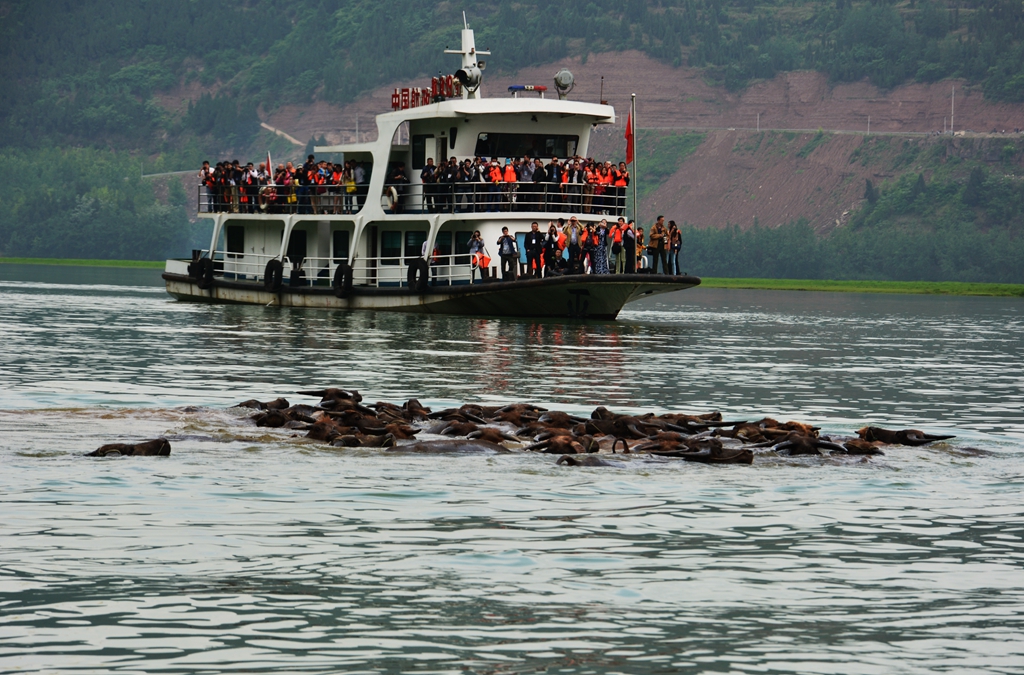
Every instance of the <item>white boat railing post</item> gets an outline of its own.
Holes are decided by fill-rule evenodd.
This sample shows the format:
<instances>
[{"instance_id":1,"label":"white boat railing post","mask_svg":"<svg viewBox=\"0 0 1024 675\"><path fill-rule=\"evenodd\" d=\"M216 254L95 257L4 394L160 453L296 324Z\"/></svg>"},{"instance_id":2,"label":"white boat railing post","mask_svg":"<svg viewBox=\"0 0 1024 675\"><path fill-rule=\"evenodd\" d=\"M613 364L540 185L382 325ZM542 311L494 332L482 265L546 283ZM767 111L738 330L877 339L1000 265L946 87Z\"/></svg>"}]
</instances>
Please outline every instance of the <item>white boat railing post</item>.
<instances>
[{"instance_id":1,"label":"white boat railing post","mask_svg":"<svg viewBox=\"0 0 1024 675\"><path fill-rule=\"evenodd\" d=\"M209 252L209 256L212 261L218 245L223 223L225 217L223 214L219 214L213 217L214 225Z\"/></svg>"},{"instance_id":2,"label":"white boat railing post","mask_svg":"<svg viewBox=\"0 0 1024 675\"><path fill-rule=\"evenodd\" d=\"M283 262L286 256L290 237L295 224L295 217L290 215L284 217L284 228L279 252L276 257Z\"/></svg>"}]
</instances>

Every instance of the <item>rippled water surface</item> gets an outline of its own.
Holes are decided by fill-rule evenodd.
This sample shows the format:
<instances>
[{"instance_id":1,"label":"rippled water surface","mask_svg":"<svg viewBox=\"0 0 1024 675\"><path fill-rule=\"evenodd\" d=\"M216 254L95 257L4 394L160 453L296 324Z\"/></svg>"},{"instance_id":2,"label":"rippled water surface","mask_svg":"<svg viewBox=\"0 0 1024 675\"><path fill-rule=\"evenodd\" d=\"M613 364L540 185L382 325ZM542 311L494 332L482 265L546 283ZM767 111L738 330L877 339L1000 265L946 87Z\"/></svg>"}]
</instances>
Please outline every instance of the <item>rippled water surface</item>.
<instances>
[{"instance_id":1,"label":"rippled water surface","mask_svg":"<svg viewBox=\"0 0 1024 675\"><path fill-rule=\"evenodd\" d=\"M632 304L613 325L192 305L165 296L157 271L0 266L0 672L265 673L532 673L791 672L810 673L1021 673L1024 666L1024 302L1007 299L698 290ZM601 403L615 410L720 411L737 420L768 416L814 422L826 433L847 434L867 423L957 434L954 441L921 448L890 448L880 459L783 459L760 454L752 467L635 463L621 469L556 467L553 456L429 457L329 448L276 429L257 429L231 403L253 397L315 402L293 391L332 384L358 388L369 402L417 397L426 405L527 400L585 414ZM171 438L172 457L93 460L80 456L104 443L157 437Z\"/></svg>"}]
</instances>

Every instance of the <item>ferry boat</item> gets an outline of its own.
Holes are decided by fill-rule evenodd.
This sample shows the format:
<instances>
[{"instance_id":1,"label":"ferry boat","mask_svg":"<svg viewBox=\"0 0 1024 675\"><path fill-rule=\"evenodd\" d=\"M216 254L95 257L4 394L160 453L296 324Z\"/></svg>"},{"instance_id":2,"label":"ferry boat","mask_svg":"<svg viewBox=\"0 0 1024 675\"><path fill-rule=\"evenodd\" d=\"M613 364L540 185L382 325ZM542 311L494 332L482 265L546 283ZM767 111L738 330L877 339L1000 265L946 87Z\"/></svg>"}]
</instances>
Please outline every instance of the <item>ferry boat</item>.
<instances>
[{"instance_id":1,"label":"ferry boat","mask_svg":"<svg viewBox=\"0 0 1024 675\"><path fill-rule=\"evenodd\" d=\"M361 309L488 316L614 319L625 304L638 298L697 286L700 279L686 275L624 274L567 274L528 279L523 240L535 220L546 233L549 221L576 216L581 222L614 221L626 211L624 187L607 199L611 216L594 215L585 198L554 183L519 184L501 189L485 183L422 184L419 172L429 158L437 162L478 157L497 158L502 169L506 159L586 156L591 132L597 125L615 123L614 107L568 99L573 77L564 69L555 77L556 98L545 98L546 86L510 86L509 97L483 98L482 81L488 52L476 50L473 30L464 24L460 50L444 50L461 56L462 66L454 75L432 79L430 88L395 89L391 111L377 116L377 141L314 148L316 153L338 153L366 168L367 180L360 185L328 189L269 186L260 189L260 206L255 213L234 212L230 204L215 207L201 186L197 214L213 224L210 249L193 252L192 260L167 260L163 276L168 293L178 300L340 309ZM519 240L519 270L524 279L498 281L496 243L504 226ZM468 248L470 236L478 230L494 262L484 267ZM404 164L408 181L389 182L399 164Z\"/></svg>"}]
</instances>

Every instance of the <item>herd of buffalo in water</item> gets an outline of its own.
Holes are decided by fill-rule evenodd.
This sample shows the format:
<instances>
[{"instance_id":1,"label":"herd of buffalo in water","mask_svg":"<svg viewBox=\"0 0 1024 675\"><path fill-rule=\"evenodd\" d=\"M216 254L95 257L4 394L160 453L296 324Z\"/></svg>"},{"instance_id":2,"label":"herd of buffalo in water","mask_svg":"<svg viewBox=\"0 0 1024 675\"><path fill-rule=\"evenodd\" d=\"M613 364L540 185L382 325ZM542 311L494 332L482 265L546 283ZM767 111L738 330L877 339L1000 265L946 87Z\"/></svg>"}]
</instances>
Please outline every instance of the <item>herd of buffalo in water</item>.
<instances>
[{"instance_id":1,"label":"herd of buffalo in water","mask_svg":"<svg viewBox=\"0 0 1024 675\"><path fill-rule=\"evenodd\" d=\"M897 431L868 426L858 430L858 437L820 436L818 427L794 421L781 422L767 417L756 421L725 421L719 412L695 415L678 413L630 415L613 412L600 406L587 418L526 403L492 406L470 404L434 411L412 398L401 405L385 402L364 405L358 391L330 388L296 393L320 398L318 405L292 404L282 398L267 402L248 400L235 406L254 410L249 420L258 427L285 428L332 447L380 448L390 452L439 454L533 452L560 455L556 463L573 466L621 466L636 458L689 461L710 464L753 464L756 450L781 456L878 456L887 445L918 446L955 437L946 435L933 435L911 429ZM138 444L106 444L87 456L169 456L171 448L169 440L161 437Z\"/></svg>"}]
</instances>

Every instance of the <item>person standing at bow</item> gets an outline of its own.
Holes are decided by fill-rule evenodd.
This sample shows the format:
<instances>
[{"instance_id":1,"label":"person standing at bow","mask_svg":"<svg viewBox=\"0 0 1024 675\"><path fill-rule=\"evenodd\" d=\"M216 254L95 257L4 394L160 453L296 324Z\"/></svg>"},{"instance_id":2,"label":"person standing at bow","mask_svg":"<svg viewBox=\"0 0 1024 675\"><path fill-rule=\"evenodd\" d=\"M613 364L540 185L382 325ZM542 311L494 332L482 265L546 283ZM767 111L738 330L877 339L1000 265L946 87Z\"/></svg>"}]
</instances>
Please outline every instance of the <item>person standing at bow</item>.
<instances>
[{"instance_id":1,"label":"person standing at bow","mask_svg":"<svg viewBox=\"0 0 1024 675\"><path fill-rule=\"evenodd\" d=\"M499 255L501 259L501 271L503 281L515 281L517 277L517 270L519 254L518 247L515 238L510 235L507 227L503 227L501 236L496 242Z\"/></svg>"},{"instance_id":2,"label":"person standing at bow","mask_svg":"<svg viewBox=\"0 0 1024 675\"><path fill-rule=\"evenodd\" d=\"M656 220L649 233L648 250L650 254L652 273L657 274L659 260L661 264L662 273L668 274L667 263L667 255L668 233L664 223L664 216L659 215Z\"/></svg>"}]
</instances>

